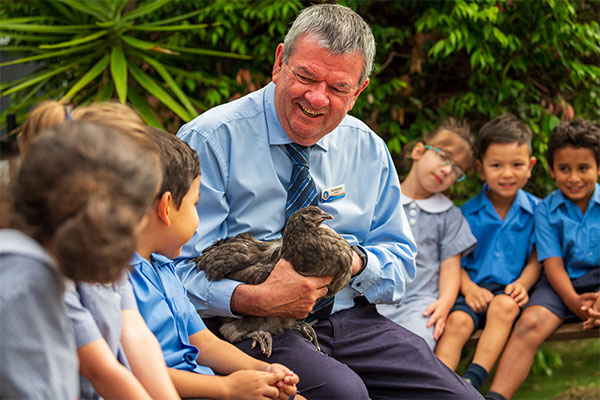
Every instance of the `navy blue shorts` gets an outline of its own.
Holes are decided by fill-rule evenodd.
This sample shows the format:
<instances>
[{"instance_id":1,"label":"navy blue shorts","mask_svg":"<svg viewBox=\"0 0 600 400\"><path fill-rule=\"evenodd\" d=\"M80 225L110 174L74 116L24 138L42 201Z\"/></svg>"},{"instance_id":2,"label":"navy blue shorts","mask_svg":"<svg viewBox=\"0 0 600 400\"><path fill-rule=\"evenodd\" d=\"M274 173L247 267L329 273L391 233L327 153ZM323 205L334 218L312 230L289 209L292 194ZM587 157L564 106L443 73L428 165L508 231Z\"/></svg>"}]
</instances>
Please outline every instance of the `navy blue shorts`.
<instances>
[{"instance_id":1,"label":"navy blue shorts","mask_svg":"<svg viewBox=\"0 0 600 400\"><path fill-rule=\"evenodd\" d=\"M462 311L466 313L473 319L474 323L474 329L476 330L484 327L486 320L486 311L481 313L477 313L465 302L465 298L462 294L457 297L454 307L450 310L449 314L455 311ZM500 294L504 294L505 286L500 284L489 283L487 284L480 284L479 286L488 290L495 296Z\"/></svg>"},{"instance_id":2,"label":"navy blue shorts","mask_svg":"<svg viewBox=\"0 0 600 400\"><path fill-rule=\"evenodd\" d=\"M558 294L552 288L545 274L536 285L528 303L525 308L536 305L545 307L560 318L566 321L573 320L578 321L580 320L564 303ZM596 292L600 290L600 268L596 268L580 277L571 280L573 287L578 294L589 292Z\"/></svg>"}]
</instances>

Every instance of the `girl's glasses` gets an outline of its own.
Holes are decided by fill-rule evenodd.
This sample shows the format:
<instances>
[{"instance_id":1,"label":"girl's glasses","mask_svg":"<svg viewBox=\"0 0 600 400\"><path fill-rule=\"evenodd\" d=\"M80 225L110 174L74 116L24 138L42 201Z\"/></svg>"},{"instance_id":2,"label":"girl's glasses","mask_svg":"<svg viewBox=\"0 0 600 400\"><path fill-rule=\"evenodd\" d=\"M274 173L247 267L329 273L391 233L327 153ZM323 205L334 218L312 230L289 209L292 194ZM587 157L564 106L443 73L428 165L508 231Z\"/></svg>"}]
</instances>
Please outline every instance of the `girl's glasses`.
<instances>
[{"instance_id":1,"label":"girl's glasses","mask_svg":"<svg viewBox=\"0 0 600 400\"><path fill-rule=\"evenodd\" d=\"M456 182L462 182L466 177L465 172L453 162L451 158L442 150L439 148L424 144L424 146L426 149L435 151L438 160L442 166L451 165L451 176L454 177Z\"/></svg>"}]
</instances>

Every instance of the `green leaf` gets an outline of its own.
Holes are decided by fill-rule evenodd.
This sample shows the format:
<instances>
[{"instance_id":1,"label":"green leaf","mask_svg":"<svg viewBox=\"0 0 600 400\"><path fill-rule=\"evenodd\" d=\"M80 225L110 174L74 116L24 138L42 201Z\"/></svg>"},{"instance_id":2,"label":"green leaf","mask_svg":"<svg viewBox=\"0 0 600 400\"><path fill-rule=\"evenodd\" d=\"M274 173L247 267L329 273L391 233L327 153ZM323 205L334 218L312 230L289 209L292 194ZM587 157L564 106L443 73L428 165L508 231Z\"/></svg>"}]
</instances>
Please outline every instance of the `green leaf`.
<instances>
[{"instance_id":1,"label":"green leaf","mask_svg":"<svg viewBox=\"0 0 600 400\"><path fill-rule=\"evenodd\" d=\"M131 26L130 30L143 31L150 31L154 32L163 31L176 31L191 30L204 29L212 25L208 24L186 25L184 24L182 25L159 26L155 25L137 25Z\"/></svg>"},{"instance_id":2,"label":"green leaf","mask_svg":"<svg viewBox=\"0 0 600 400\"><path fill-rule=\"evenodd\" d=\"M112 18L115 19L120 19L120 15L122 11L126 4L127 4L128 0L112 0L111 3Z\"/></svg>"},{"instance_id":3,"label":"green leaf","mask_svg":"<svg viewBox=\"0 0 600 400\"><path fill-rule=\"evenodd\" d=\"M105 83L100 85L100 89L97 94L95 98L95 101L99 102L106 101L112 98L114 91L115 86L113 84L112 80L108 79L109 80Z\"/></svg>"},{"instance_id":4,"label":"green leaf","mask_svg":"<svg viewBox=\"0 0 600 400\"><path fill-rule=\"evenodd\" d=\"M96 43L90 43L78 47L74 47L58 51L41 54L34 56L26 57L15 60L9 61L4 63L0 63L0 67L5 66L23 63L33 61L45 59L53 57L62 56L68 54L80 52L96 47Z\"/></svg>"},{"instance_id":5,"label":"green leaf","mask_svg":"<svg viewBox=\"0 0 600 400\"><path fill-rule=\"evenodd\" d=\"M128 93L129 99L131 103L147 125L156 127L165 130L165 128L161 122L157 119L148 103L139 92L131 89Z\"/></svg>"},{"instance_id":6,"label":"green leaf","mask_svg":"<svg viewBox=\"0 0 600 400\"><path fill-rule=\"evenodd\" d=\"M158 61L150 57L140 54L139 56L146 62L152 66L161 76L173 92L191 115L197 115L198 113L195 109L190 101L183 91L175 81L167 70L165 66Z\"/></svg>"},{"instance_id":7,"label":"green leaf","mask_svg":"<svg viewBox=\"0 0 600 400\"><path fill-rule=\"evenodd\" d=\"M188 114L186 110L173 99L159 84L137 67L128 63L131 74L137 82L161 102L164 104L186 122L190 121L193 117Z\"/></svg>"},{"instance_id":8,"label":"green leaf","mask_svg":"<svg viewBox=\"0 0 600 400\"><path fill-rule=\"evenodd\" d=\"M17 92L21 90L37 83L43 80L46 80L57 74L69 69L73 67L77 63L71 63L71 64L57 68L51 70L34 76L33 78L27 80L22 83L12 87L4 92L3 90L2 96L4 96Z\"/></svg>"},{"instance_id":9,"label":"green leaf","mask_svg":"<svg viewBox=\"0 0 600 400\"><path fill-rule=\"evenodd\" d=\"M231 58L241 59L248 60L253 58L251 56L236 54L237 53L226 52L211 50L195 48L190 48L175 46L167 45L163 45L163 47L179 52L186 53L196 54L212 56L217 56Z\"/></svg>"},{"instance_id":10,"label":"green leaf","mask_svg":"<svg viewBox=\"0 0 600 400\"><path fill-rule=\"evenodd\" d=\"M153 26L164 25L169 24L173 22L177 22L203 13L206 12L206 8L201 8L203 9L193 11L191 12L174 17L165 19L162 19L158 21L149 23L144 25L146 26L155 25ZM211 25L219 25L220 23L221 22L216 22Z\"/></svg>"},{"instance_id":11,"label":"green leaf","mask_svg":"<svg viewBox=\"0 0 600 400\"><path fill-rule=\"evenodd\" d=\"M103 30L93 34L76 39L65 42L53 44L48 44L40 45L39 48L44 49L51 49L56 48L67 47L80 44L89 42L97 39L107 34L109 30Z\"/></svg>"},{"instance_id":12,"label":"green leaf","mask_svg":"<svg viewBox=\"0 0 600 400\"><path fill-rule=\"evenodd\" d=\"M29 24L6 24L2 23L4 24L0 24L0 31L16 31L27 32L50 33L76 33L84 31L88 31L89 29L94 27L94 25L51 25Z\"/></svg>"},{"instance_id":13,"label":"green leaf","mask_svg":"<svg viewBox=\"0 0 600 400\"><path fill-rule=\"evenodd\" d=\"M94 7L94 0L88 1L84 3L77 0L58 0L65 4L71 8L84 13L92 16L100 20L107 20L109 16L106 12L104 12L96 7Z\"/></svg>"},{"instance_id":14,"label":"green leaf","mask_svg":"<svg viewBox=\"0 0 600 400\"><path fill-rule=\"evenodd\" d=\"M123 21L128 21L150 13L155 10L162 7L167 4L171 0L155 0L144 4L144 5L133 10L123 16Z\"/></svg>"},{"instance_id":15,"label":"green leaf","mask_svg":"<svg viewBox=\"0 0 600 400\"><path fill-rule=\"evenodd\" d=\"M147 50L160 52L173 55L177 53L167 49L158 44L145 41L134 38L130 36L123 35L121 38L123 42L135 48L143 50Z\"/></svg>"},{"instance_id":16,"label":"green leaf","mask_svg":"<svg viewBox=\"0 0 600 400\"><path fill-rule=\"evenodd\" d=\"M104 71L108 65L109 61L109 55L106 55L93 67L76 83L71 88L63 97L60 101L69 100L75 94L79 91Z\"/></svg>"},{"instance_id":17,"label":"green leaf","mask_svg":"<svg viewBox=\"0 0 600 400\"><path fill-rule=\"evenodd\" d=\"M121 47L116 45L112 50L111 56L110 67L115 86L119 99L121 103L125 103L127 98L127 62L125 56Z\"/></svg>"}]
</instances>

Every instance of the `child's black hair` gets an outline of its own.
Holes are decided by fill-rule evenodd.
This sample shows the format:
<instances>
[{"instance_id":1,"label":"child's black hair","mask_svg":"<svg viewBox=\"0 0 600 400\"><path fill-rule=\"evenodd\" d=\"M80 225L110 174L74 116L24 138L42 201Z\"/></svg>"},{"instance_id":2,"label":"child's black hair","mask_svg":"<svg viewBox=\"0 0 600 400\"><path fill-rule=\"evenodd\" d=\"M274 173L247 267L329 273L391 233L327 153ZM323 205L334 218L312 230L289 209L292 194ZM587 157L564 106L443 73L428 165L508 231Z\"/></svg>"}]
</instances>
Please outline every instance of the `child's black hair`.
<instances>
[{"instance_id":1,"label":"child's black hair","mask_svg":"<svg viewBox=\"0 0 600 400\"><path fill-rule=\"evenodd\" d=\"M549 168L553 169L554 154L556 150L569 146L577 148L588 148L593 152L597 166L600 165L600 126L597 122L593 122L578 118L573 120L560 123L553 130L549 139L547 152L546 156Z\"/></svg>"},{"instance_id":2,"label":"child's black hair","mask_svg":"<svg viewBox=\"0 0 600 400\"><path fill-rule=\"evenodd\" d=\"M175 135L150 126L149 131L157 146L163 169L163 176L162 185L158 194L158 198L166 192L170 192L178 208L189 190L195 178L200 175L200 162L197 153L190 146Z\"/></svg>"},{"instance_id":3,"label":"child's black hair","mask_svg":"<svg viewBox=\"0 0 600 400\"><path fill-rule=\"evenodd\" d=\"M499 143L502 144L516 142L518 145L527 144L530 156L532 153L531 140L533 136L531 128L524 122L512 114L504 114L494 118L482 126L479 131L476 144L476 156L480 161L491 144Z\"/></svg>"}]
</instances>

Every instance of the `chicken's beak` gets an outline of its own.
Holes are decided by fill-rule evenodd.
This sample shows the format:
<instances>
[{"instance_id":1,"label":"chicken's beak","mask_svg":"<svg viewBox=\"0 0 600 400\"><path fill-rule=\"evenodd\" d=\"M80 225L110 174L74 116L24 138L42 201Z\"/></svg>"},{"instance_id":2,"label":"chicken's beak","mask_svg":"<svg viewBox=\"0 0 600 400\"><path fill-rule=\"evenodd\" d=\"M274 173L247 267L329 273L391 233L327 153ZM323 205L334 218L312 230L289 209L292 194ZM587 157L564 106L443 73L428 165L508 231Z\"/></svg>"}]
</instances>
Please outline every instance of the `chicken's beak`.
<instances>
[{"instance_id":1,"label":"chicken's beak","mask_svg":"<svg viewBox=\"0 0 600 400\"><path fill-rule=\"evenodd\" d=\"M323 213L322 216L322 221L326 220L327 219L334 219L334 217L326 213Z\"/></svg>"}]
</instances>

